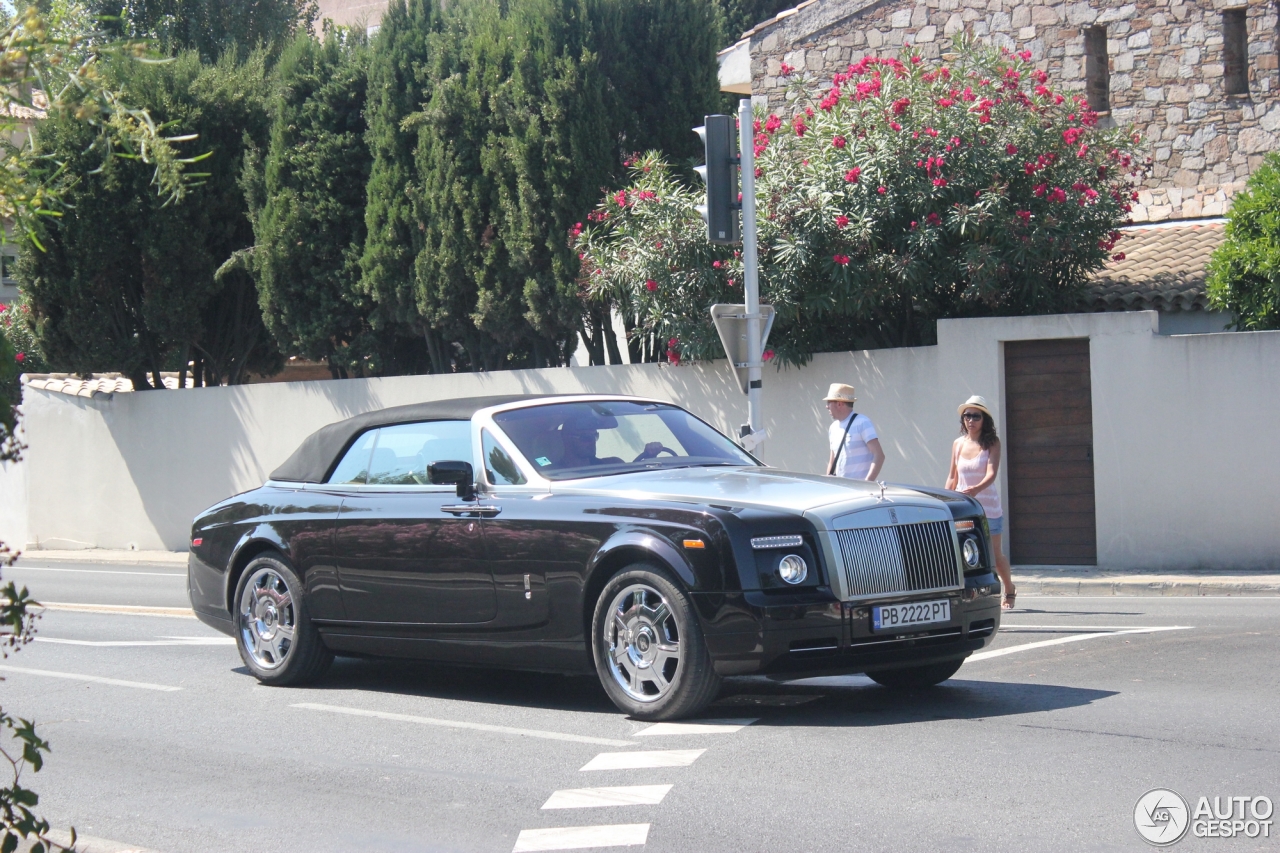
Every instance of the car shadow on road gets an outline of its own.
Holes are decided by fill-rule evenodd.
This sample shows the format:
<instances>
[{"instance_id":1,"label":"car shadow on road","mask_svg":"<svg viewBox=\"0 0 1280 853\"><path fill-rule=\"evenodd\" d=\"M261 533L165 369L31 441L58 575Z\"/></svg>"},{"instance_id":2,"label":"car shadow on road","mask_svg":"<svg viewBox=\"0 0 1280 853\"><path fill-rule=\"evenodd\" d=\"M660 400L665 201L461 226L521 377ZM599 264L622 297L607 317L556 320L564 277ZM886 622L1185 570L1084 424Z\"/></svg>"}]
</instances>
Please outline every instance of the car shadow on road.
<instances>
[{"instance_id":1,"label":"car shadow on road","mask_svg":"<svg viewBox=\"0 0 1280 853\"><path fill-rule=\"evenodd\" d=\"M766 712L756 725L869 727L944 720L976 720L1065 709L1087 705L1118 694L1114 691L1046 684L952 679L934 687L915 689L888 689L862 676L836 676L827 678L804 679L804 683L780 683L761 678L730 679L713 708L719 716L739 715L753 708Z\"/></svg>"},{"instance_id":2,"label":"car shadow on road","mask_svg":"<svg viewBox=\"0 0 1280 853\"><path fill-rule=\"evenodd\" d=\"M608 698L595 675L579 676L446 665L420 661L383 658L362 658L338 657L324 677L306 688L313 691L354 691L383 694L392 694L522 707L617 715L619 711Z\"/></svg>"}]
</instances>

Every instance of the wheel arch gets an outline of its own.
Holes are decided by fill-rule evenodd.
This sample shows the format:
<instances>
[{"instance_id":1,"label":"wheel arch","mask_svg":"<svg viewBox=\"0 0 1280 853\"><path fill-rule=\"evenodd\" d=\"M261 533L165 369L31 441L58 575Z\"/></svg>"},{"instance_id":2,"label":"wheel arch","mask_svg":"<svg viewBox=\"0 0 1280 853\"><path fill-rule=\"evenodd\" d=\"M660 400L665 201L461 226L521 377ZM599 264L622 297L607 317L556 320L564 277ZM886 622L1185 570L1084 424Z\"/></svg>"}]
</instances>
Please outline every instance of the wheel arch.
<instances>
[{"instance_id":1,"label":"wheel arch","mask_svg":"<svg viewBox=\"0 0 1280 853\"><path fill-rule=\"evenodd\" d=\"M676 547L663 537L650 531L640 530L621 531L608 540L596 551L589 565L583 593L583 619L584 635L590 648L591 626L599 596L611 578L626 567L637 562L653 563L670 570L687 589L697 587L697 578L693 568Z\"/></svg>"},{"instance_id":2,"label":"wheel arch","mask_svg":"<svg viewBox=\"0 0 1280 853\"><path fill-rule=\"evenodd\" d=\"M228 612L235 620L235 606L234 597L239 580L245 569L252 560L265 553L274 552L288 561L288 547L282 538L269 528L260 528L245 535L234 549L227 574L224 597Z\"/></svg>"}]
</instances>

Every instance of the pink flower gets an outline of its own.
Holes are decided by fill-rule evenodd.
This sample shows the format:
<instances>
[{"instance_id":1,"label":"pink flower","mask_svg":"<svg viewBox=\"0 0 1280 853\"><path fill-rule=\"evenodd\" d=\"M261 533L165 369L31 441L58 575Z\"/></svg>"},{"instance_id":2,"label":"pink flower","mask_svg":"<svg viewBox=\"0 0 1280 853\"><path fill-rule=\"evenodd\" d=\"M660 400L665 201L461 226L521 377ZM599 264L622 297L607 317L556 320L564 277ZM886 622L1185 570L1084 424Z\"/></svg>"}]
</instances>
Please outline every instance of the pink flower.
<instances>
[{"instance_id":1,"label":"pink flower","mask_svg":"<svg viewBox=\"0 0 1280 853\"><path fill-rule=\"evenodd\" d=\"M719 270L722 266L722 262L718 260L712 262L713 269L714 268Z\"/></svg>"},{"instance_id":2,"label":"pink flower","mask_svg":"<svg viewBox=\"0 0 1280 853\"><path fill-rule=\"evenodd\" d=\"M18 352L15 356L15 360L19 363L25 362L25 352Z\"/></svg>"},{"instance_id":3,"label":"pink flower","mask_svg":"<svg viewBox=\"0 0 1280 853\"><path fill-rule=\"evenodd\" d=\"M780 72L782 76L788 76L795 72L795 68L785 62L781 64Z\"/></svg>"},{"instance_id":4,"label":"pink flower","mask_svg":"<svg viewBox=\"0 0 1280 853\"><path fill-rule=\"evenodd\" d=\"M796 115L793 120L793 128L797 137L802 137L807 129L807 127L803 116Z\"/></svg>"},{"instance_id":5,"label":"pink flower","mask_svg":"<svg viewBox=\"0 0 1280 853\"><path fill-rule=\"evenodd\" d=\"M945 178L940 177L933 180L933 186L940 188L946 187L948 182Z\"/></svg>"},{"instance_id":6,"label":"pink flower","mask_svg":"<svg viewBox=\"0 0 1280 853\"><path fill-rule=\"evenodd\" d=\"M780 129L782 122L779 116L775 114L770 114L766 120L764 126L766 132L773 133Z\"/></svg>"},{"instance_id":7,"label":"pink flower","mask_svg":"<svg viewBox=\"0 0 1280 853\"><path fill-rule=\"evenodd\" d=\"M1059 187L1054 187L1048 194L1048 200L1055 203L1063 203L1066 199L1066 194L1064 190Z\"/></svg>"},{"instance_id":8,"label":"pink flower","mask_svg":"<svg viewBox=\"0 0 1280 853\"><path fill-rule=\"evenodd\" d=\"M844 136L837 135L832 138L832 145L838 149L842 149L847 145L847 141Z\"/></svg>"},{"instance_id":9,"label":"pink flower","mask_svg":"<svg viewBox=\"0 0 1280 853\"><path fill-rule=\"evenodd\" d=\"M936 101L937 106L941 108L948 108L954 105L954 101L949 98L941 98Z\"/></svg>"},{"instance_id":10,"label":"pink flower","mask_svg":"<svg viewBox=\"0 0 1280 853\"><path fill-rule=\"evenodd\" d=\"M914 220L910 222L910 228L911 230L915 230L917 228L918 222Z\"/></svg>"},{"instance_id":11,"label":"pink flower","mask_svg":"<svg viewBox=\"0 0 1280 853\"><path fill-rule=\"evenodd\" d=\"M1031 218L1031 212L1027 210L1016 210L1016 216L1025 224L1029 223Z\"/></svg>"},{"instance_id":12,"label":"pink flower","mask_svg":"<svg viewBox=\"0 0 1280 853\"><path fill-rule=\"evenodd\" d=\"M860 179L861 169L858 167L853 167L845 173L844 178L847 183L858 183Z\"/></svg>"},{"instance_id":13,"label":"pink flower","mask_svg":"<svg viewBox=\"0 0 1280 853\"><path fill-rule=\"evenodd\" d=\"M765 361L769 361L773 359L775 355L775 351L771 350L765 350L761 357Z\"/></svg>"},{"instance_id":14,"label":"pink flower","mask_svg":"<svg viewBox=\"0 0 1280 853\"><path fill-rule=\"evenodd\" d=\"M1017 52L1017 56L1024 61L1029 62L1032 58L1032 54L1030 50L1025 50L1018 53Z\"/></svg>"},{"instance_id":15,"label":"pink flower","mask_svg":"<svg viewBox=\"0 0 1280 853\"><path fill-rule=\"evenodd\" d=\"M891 121L890 124L891 129L899 133L902 129L902 127L898 122Z\"/></svg>"},{"instance_id":16,"label":"pink flower","mask_svg":"<svg viewBox=\"0 0 1280 853\"><path fill-rule=\"evenodd\" d=\"M1048 188L1047 184L1043 184L1036 185L1033 189L1033 194L1037 197L1044 197Z\"/></svg>"},{"instance_id":17,"label":"pink flower","mask_svg":"<svg viewBox=\"0 0 1280 853\"><path fill-rule=\"evenodd\" d=\"M1084 128L1075 127L1071 127L1063 132L1063 138L1066 144L1070 146L1075 145L1077 141L1085 132Z\"/></svg>"},{"instance_id":18,"label":"pink flower","mask_svg":"<svg viewBox=\"0 0 1280 853\"><path fill-rule=\"evenodd\" d=\"M840 254L833 255L833 260L837 265L844 266L848 264L850 260L848 256Z\"/></svg>"},{"instance_id":19,"label":"pink flower","mask_svg":"<svg viewBox=\"0 0 1280 853\"><path fill-rule=\"evenodd\" d=\"M841 215L835 216L835 224L838 229L842 229L848 226L850 220L849 220L847 216Z\"/></svg>"},{"instance_id":20,"label":"pink flower","mask_svg":"<svg viewBox=\"0 0 1280 853\"><path fill-rule=\"evenodd\" d=\"M926 220L930 225L935 226L939 225L941 220L939 215L935 212L927 215Z\"/></svg>"},{"instance_id":21,"label":"pink flower","mask_svg":"<svg viewBox=\"0 0 1280 853\"><path fill-rule=\"evenodd\" d=\"M649 292L655 292L658 288L658 284L655 280L649 279L645 281L645 286Z\"/></svg>"},{"instance_id":22,"label":"pink flower","mask_svg":"<svg viewBox=\"0 0 1280 853\"><path fill-rule=\"evenodd\" d=\"M642 190L636 193L636 197L640 200L645 201L649 201L656 200L656 195L653 191Z\"/></svg>"},{"instance_id":23,"label":"pink flower","mask_svg":"<svg viewBox=\"0 0 1280 853\"><path fill-rule=\"evenodd\" d=\"M1017 154L1018 150L1017 146L1013 144L1008 144L1006 147L1006 153L1011 156Z\"/></svg>"},{"instance_id":24,"label":"pink flower","mask_svg":"<svg viewBox=\"0 0 1280 853\"><path fill-rule=\"evenodd\" d=\"M1112 256L1112 260L1121 261L1125 260L1126 256L1124 253L1117 253Z\"/></svg>"},{"instance_id":25,"label":"pink flower","mask_svg":"<svg viewBox=\"0 0 1280 853\"><path fill-rule=\"evenodd\" d=\"M877 188L877 192L882 195L887 194L887 188L884 186L880 186Z\"/></svg>"},{"instance_id":26,"label":"pink flower","mask_svg":"<svg viewBox=\"0 0 1280 853\"><path fill-rule=\"evenodd\" d=\"M892 102L891 109L894 115L902 115L910 105L911 102L909 98L903 97Z\"/></svg>"},{"instance_id":27,"label":"pink flower","mask_svg":"<svg viewBox=\"0 0 1280 853\"><path fill-rule=\"evenodd\" d=\"M615 202L620 206L625 207L628 203L626 191L624 190L617 193L614 198Z\"/></svg>"}]
</instances>

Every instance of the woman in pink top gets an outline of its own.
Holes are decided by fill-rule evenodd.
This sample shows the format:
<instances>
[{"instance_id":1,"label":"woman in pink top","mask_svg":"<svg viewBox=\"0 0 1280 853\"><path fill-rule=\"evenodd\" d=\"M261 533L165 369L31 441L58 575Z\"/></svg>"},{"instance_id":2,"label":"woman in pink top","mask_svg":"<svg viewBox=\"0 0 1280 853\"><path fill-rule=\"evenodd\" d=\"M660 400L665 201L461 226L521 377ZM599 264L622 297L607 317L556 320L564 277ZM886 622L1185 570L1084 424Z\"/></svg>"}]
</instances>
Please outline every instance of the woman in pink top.
<instances>
[{"instance_id":1,"label":"woman in pink top","mask_svg":"<svg viewBox=\"0 0 1280 853\"><path fill-rule=\"evenodd\" d=\"M996 432L994 418L984 397L972 395L959 409L961 420L961 435L953 444L950 469L945 488L956 490L975 498L983 507L988 521L992 548L995 553L995 569L1001 580L1004 593L1002 603L1002 609L1011 610L1015 606L1016 590L1012 581L1010 564L1002 549L1003 514L999 496L995 486L1001 459L1001 444Z\"/></svg>"}]
</instances>

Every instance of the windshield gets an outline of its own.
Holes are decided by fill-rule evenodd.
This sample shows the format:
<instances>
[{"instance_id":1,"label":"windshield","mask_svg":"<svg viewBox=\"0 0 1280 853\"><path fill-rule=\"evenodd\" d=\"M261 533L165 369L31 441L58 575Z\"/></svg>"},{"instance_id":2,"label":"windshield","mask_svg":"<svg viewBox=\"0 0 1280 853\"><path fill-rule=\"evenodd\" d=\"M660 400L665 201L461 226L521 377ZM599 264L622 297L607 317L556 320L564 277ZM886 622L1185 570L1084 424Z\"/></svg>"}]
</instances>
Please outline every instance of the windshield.
<instances>
[{"instance_id":1,"label":"windshield","mask_svg":"<svg viewBox=\"0 0 1280 853\"><path fill-rule=\"evenodd\" d=\"M754 466L760 464L723 435L684 410L672 405L621 401L598 401L565 403L528 407L495 414L494 419L542 476L555 481L662 468L721 465Z\"/></svg>"}]
</instances>

